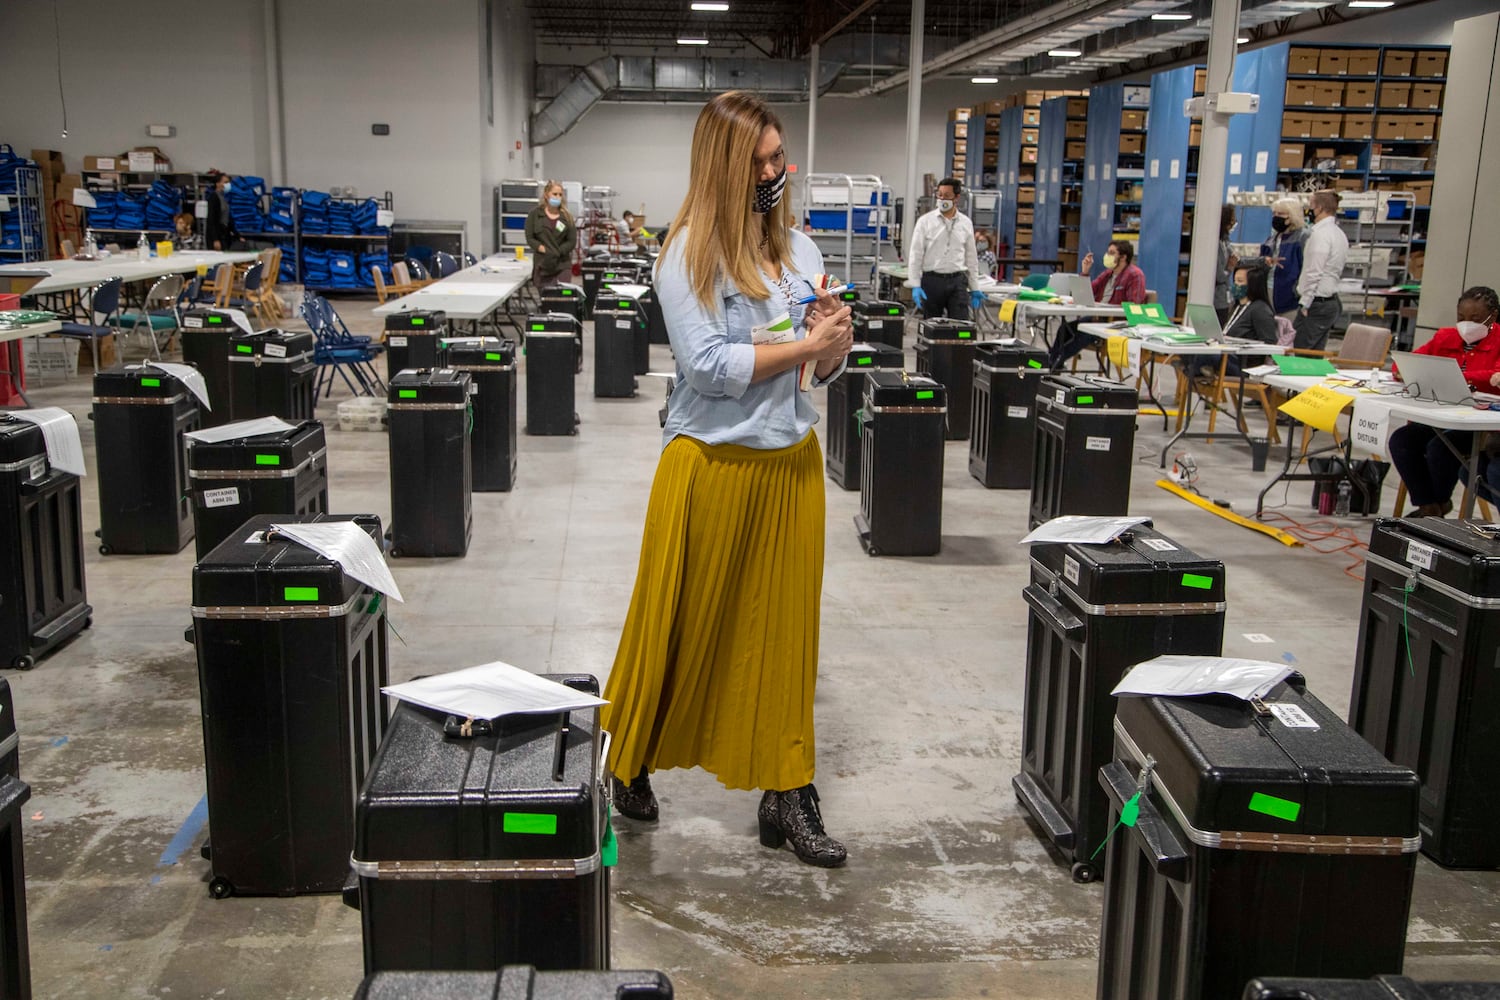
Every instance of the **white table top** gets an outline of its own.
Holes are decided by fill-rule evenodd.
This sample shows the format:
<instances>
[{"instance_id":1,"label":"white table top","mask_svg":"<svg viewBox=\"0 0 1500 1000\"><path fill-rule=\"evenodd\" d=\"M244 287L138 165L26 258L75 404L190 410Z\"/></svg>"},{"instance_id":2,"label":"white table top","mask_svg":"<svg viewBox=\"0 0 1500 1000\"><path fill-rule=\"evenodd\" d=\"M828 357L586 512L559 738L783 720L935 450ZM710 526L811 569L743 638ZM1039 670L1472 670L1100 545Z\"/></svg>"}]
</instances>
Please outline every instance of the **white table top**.
<instances>
[{"instance_id":1,"label":"white table top","mask_svg":"<svg viewBox=\"0 0 1500 1000\"><path fill-rule=\"evenodd\" d=\"M255 260L260 254L252 251L227 252L207 251L187 251L175 252L167 257L154 257L142 262L129 251L96 261L52 260L0 265L0 278L36 278L40 279L22 294L32 295L89 288L117 276L128 282L152 280L173 273L189 273L204 265L210 270L224 263L241 263Z\"/></svg>"},{"instance_id":2,"label":"white table top","mask_svg":"<svg viewBox=\"0 0 1500 1000\"><path fill-rule=\"evenodd\" d=\"M1291 376L1272 373L1262 376L1260 380L1270 387L1299 393L1317 385L1323 385L1330 390L1353 397L1366 404L1382 405L1394 416L1443 429L1460 430L1500 430L1500 410L1480 410L1468 405L1448 404L1410 399L1401 395L1362 392L1360 386L1327 383L1325 379L1341 377L1363 380L1369 376L1370 369L1343 370L1332 376Z\"/></svg>"},{"instance_id":3,"label":"white table top","mask_svg":"<svg viewBox=\"0 0 1500 1000\"><path fill-rule=\"evenodd\" d=\"M58 321L50 321L12 328L0 327L0 343L4 343L52 333L62 330L62 324Z\"/></svg>"},{"instance_id":4,"label":"white table top","mask_svg":"<svg viewBox=\"0 0 1500 1000\"><path fill-rule=\"evenodd\" d=\"M533 259L519 260L512 255L496 254L408 295L388 301L375 309L373 314L382 316L414 310L444 311L450 319L481 321L493 313L531 277Z\"/></svg>"},{"instance_id":5,"label":"white table top","mask_svg":"<svg viewBox=\"0 0 1500 1000\"><path fill-rule=\"evenodd\" d=\"M1139 342L1144 350L1159 354L1190 355L1271 355L1284 354L1287 349L1278 345L1259 343L1177 343L1169 340L1153 338L1150 334L1152 327L1119 328L1103 323L1082 323L1078 325L1079 332L1101 338L1124 336ZM1174 327L1177 331L1183 328Z\"/></svg>"},{"instance_id":6,"label":"white table top","mask_svg":"<svg viewBox=\"0 0 1500 1000\"><path fill-rule=\"evenodd\" d=\"M1067 317L1099 316L1108 317L1121 317L1125 315L1123 307L1118 305L1098 304L1091 306L1076 304L1067 301L1055 303L1025 300L1018 300L1017 311L1024 312L1029 315Z\"/></svg>"}]
</instances>

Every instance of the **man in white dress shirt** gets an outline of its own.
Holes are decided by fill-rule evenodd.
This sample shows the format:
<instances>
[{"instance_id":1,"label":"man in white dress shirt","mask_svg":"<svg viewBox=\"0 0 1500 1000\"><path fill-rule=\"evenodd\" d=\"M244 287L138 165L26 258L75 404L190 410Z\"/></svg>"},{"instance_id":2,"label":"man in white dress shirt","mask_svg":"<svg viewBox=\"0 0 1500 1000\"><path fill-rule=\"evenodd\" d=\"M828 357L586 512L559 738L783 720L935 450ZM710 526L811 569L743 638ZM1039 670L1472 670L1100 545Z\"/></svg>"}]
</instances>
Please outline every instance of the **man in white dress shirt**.
<instances>
[{"instance_id":1,"label":"man in white dress shirt","mask_svg":"<svg viewBox=\"0 0 1500 1000\"><path fill-rule=\"evenodd\" d=\"M961 191L961 183L954 179L946 178L936 187L937 209L918 218L912 230L907 249L908 277L907 286L912 288L913 300L927 318L943 317L961 320L970 319L970 308L978 308L983 301L983 294L979 289L979 275L974 228L971 219L956 210L956 201Z\"/></svg>"},{"instance_id":2,"label":"man in white dress shirt","mask_svg":"<svg viewBox=\"0 0 1500 1000\"><path fill-rule=\"evenodd\" d=\"M1294 346L1300 349L1324 350L1332 327L1340 316L1339 283L1348 254L1348 240L1336 219L1340 198L1336 191L1324 190L1313 194L1309 202L1315 220L1305 239L1302 270L1297 287L1299 306L1294 322L1296 332Z\"/></svg>"}]
</instances>

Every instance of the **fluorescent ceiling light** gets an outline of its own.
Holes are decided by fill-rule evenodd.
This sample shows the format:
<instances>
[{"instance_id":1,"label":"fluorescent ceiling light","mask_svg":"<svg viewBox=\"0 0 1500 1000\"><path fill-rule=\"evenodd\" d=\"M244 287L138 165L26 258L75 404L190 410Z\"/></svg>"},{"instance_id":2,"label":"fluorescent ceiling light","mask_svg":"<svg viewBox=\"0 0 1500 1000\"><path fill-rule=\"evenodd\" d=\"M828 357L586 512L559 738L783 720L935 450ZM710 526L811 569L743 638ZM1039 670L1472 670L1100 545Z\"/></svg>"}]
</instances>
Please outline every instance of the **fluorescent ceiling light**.
<instances>
[{"instance_id":1,"label":"fluorescent ceiling light","mask_svg":"<svg viewBox=\"0 0 1500 1000\"><path fill-rule=\"evenodd\" d=\"M1184 12L1158 12L1151 15L1151 20L1162 21L1186 21L1192 19L1192 14Z\"/></svg>"},{"instance_id":2,"label":"fluorescent ceiling light","mask_svg":"<svg viewBox=\"0 0 1500 1000\"><path fill-rule=\"evenodd\" d=\"M976 84L993 84L998 83L998 77L990 77L981 76L971 78L971 83Z\"/></svg>"},{"instance_id":3,"label":"fluorescent ceiling light","mask_svg":"<svg viewBox=\"0 0 1500 1000\"><path fill-rule=\"evenodd\" d=\"M1052 57L1067 58L1079 57L1083 54L1081 50L1067 48L1049 49L1047 54Z\"/></svg>"},{"instance_id":4,"label":"fluorescent ceiling light","mask_svg":"<svg viewBox=\"0 0 1500 1000\"><path fill-rule=\"evenodd\" d=\"M726 2L693 2L690 6L692 11L715 12L727 12L730 5Z\"/></svg>"},{"instance_id":5,"label":"fluorescent ceiling light","mask_svg":"<svg viewBox=\"0 0 1500 1000\"><path fill-rule=\"evenodd\" d=\"M677 44L682 45L708 45L709 41L705 38L695 38L681 37L677 39Z\"/></svg>"},{"instance_id":6,"label":"fluorescent ceiling light","mask_svg":"<svg viewBox=\"0 0 1500 1000\"><path fill-rule=\"evenodd\" d=\"M1252 40L1248 37L1241 36L1236 39L1237 44L1244 44L1248 43Z\"/></svg>"},{"instance_id":7,"label":"fluorescent ceiling light","mask_svg":"<svg viewBox=\"0 0 1500 1000\"><path fill-rule=\"evenodd\" d=\"M1394 5L1394 0L1351 0L1347 5L1351 8L1370 8L1375 9L1388 8Z\"/></svg>"}]
</instances>

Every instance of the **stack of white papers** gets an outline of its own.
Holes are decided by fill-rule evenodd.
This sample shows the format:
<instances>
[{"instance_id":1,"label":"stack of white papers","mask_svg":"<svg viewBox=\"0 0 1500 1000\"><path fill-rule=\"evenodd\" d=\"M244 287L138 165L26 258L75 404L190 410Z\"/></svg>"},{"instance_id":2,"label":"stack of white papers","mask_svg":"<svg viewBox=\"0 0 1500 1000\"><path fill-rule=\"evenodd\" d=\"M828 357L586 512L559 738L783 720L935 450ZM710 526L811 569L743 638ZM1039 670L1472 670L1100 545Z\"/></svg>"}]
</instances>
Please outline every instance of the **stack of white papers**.
<instances>
[{"instance_id":1,"label":"stack of white papers","mask_svg":"<svg viewBox=\"0 0 1500 1000\"><path fill-rule=\"evenodd\" d=\"M185 433L185 437L192 441L210 444L225 441L293 430L293 425L277 417L269 416L224 424L218 426Z\"/></svg>"},{"instance_id":2,"label":"stack of white papers","mask_svg":"<svg viewBox=\"0 0 1500 1000\"><path fill-rule=\"evenodd\" d=\"M536 675L507 663L497 661L383 688L383 693L427 708L464 717L491 719L510 714L554 713L607 705L605 700Z\"/></svg>"},{"instance_id":3,"label":"stack of white papers","mask_svg":"<svg viewBox=\"0 0 1500 1000\"><path fill-rule=\"evenodd\" d=\"M330 521L317 523L272 524L271 529L338 563L350 576L397 601L405 602L379 548L362 526L352 521Z\"/></svg>"},{"instance_id":4,"label":"stack of white papers","mask_svg":"<svg viewBox=\"0 0 1500 1000\"><path fill-rule=\"evenodd\" d=\"M1064 515L1050 520L1040 525L1022 538L1020 544L1056 543L1105 544L1113 541L1129 529L1138 525L1150 523L1150 518L1141 516L1117 516Z\"/></svg>"},{"instance_id":5,"label":"stack of white papers","mask_svg":"<svg viewBox=\"0 0 1500 1000\"><path fill-rule=\"evenodd\" d=\"M41 407L6 411L14 417L37 425L42 431L50 463L56 469L82 477L86 474L82 447L77 424L71 413L59 407Z\"/></svg>"},{"instance_id":6,"label":"stack of white papers","mask_svg":"<svg viewBox=\"0 0 1500 1000\"><path fill-rule=\"evenodd\" d=\"M172 375L184 384L202 404L207 409L212 409L204 377L194 366L183 364L154 361L148 363L153 367Z\"/></svg>"}]
</instances>

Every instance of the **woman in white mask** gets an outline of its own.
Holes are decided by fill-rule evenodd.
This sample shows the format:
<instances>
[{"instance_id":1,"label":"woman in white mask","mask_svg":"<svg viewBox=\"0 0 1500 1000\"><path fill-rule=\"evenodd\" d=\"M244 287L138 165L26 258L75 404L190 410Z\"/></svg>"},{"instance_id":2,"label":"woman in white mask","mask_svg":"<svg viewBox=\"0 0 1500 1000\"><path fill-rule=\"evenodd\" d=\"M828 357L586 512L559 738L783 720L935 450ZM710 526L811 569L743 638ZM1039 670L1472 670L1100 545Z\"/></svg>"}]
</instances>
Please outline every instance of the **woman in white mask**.
<instances>
[{"instance_id":1,"label":"woman in white mask","mask_svg":"<svg viewBox=\"0 0 1500 1000\"><path fill-rule=\"evenodd\" d=\"M1451 493L1465 470L1455 452L1469 455L1473 439L1467 432L1445 431L1446 444L1431 426L1412 422L1391 433L1389 443L1390 457L1406 486L1413 509L1410 516L1444 516L1452 510ZM1416 353L1456 359L1469 385L1477 391L1500 391L1500 298L1490 287L1476 286L1464 292L1458 301L1456 326L1439 329Z\"/></svg>"}]
</instances>

